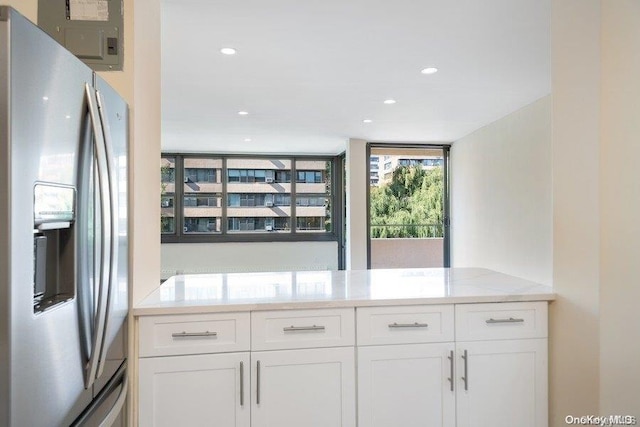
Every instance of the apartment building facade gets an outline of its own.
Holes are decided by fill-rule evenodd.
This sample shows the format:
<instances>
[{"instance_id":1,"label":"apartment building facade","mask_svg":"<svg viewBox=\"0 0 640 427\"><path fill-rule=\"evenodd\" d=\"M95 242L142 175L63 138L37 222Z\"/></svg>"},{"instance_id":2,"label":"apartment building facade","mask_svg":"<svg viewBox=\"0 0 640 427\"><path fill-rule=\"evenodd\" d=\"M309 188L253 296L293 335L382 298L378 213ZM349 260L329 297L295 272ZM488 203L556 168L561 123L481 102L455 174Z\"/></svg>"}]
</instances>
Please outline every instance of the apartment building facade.
<instances>
[{"instance_id":1,"label":"apartment building facade","mask_svg":"<svg viewBox=\"0 0 640 427\"><path fill-rule=\"evenodd\" d=\"M162 187L161 208L163 235L239 234L246 233L289 233L293 232L308 233L330 231L331 159L261 158L236 157L178 156L163 156L161 160ZM176 187L178 181L182 186Z\"/></svg>"}]
</instances>

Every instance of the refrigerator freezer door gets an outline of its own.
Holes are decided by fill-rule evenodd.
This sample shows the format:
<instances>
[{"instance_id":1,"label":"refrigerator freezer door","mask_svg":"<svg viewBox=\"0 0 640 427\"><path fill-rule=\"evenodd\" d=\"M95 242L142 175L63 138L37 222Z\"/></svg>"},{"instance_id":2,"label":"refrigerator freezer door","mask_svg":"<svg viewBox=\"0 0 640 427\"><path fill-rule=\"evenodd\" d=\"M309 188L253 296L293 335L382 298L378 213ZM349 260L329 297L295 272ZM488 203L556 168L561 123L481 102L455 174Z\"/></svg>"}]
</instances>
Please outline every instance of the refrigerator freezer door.
<instances>
[{"instance_id":1,"label":"refrigerator freezer door","mask_svg":"<svg viewBox=\"0 0 640 427\"><path fill-rule=\"evenodd\" d=\"M126 420L126 400L128 389L128 379L126 366L126 362L122 364L114 375L83 413L71 424L71 427L124 427L127 425Z\"/></svg>"}]
</instances>

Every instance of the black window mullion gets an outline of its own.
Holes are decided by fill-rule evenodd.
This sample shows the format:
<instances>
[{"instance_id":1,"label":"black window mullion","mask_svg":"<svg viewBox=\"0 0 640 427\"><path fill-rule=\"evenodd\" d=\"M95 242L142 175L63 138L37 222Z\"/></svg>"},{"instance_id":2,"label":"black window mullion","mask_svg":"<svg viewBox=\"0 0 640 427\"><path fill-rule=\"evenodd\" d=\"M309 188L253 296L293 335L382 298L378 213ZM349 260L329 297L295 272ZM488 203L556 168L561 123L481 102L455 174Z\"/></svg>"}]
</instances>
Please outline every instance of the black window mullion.
<instances>
[{"instance_id":1,"label":"black window mullion","mask_svg":"<svg viewBox=\"0 0 640 427\"><path fill-rule=\"evenodd\" d=\"M221 228L220 230L223 236L224 235L228 234L227 206L229 202L228 198L227 189L228 180L227 171L227 157L222 157L222 167L221 174L222 192L221 196L222 200L221 215Z\"/></svg>"},{"instance_id":2,"label":"black window mullion","mask_svg":"<svg viewBox=\"0 0 640 427\"><path fill-rule=\"evenodd\" d=\"M297 227L297 219L296 208L297 192L296 187L297 179L296 162L297 158L293 157L291 160L291 172L290 170L291 178L290 180L291 184L291 198L292 198L290 210L290 223L291 223L290 227L292 235L295 236Z\"/></svg>"},{"instance_id":3,"label":"black window mullion","mask_svg":"<svg viewBox=\"0 0 640 427\"><path fill-rule=\"evenodd\" d=\"M183 155L176 155L175 158L175 198L174 203L176 207L175 210L175 218L176 236L179 237L183 235L184 219L184 214L183 209L184 203L184 180Z\"/></svg>"}]
</instances>

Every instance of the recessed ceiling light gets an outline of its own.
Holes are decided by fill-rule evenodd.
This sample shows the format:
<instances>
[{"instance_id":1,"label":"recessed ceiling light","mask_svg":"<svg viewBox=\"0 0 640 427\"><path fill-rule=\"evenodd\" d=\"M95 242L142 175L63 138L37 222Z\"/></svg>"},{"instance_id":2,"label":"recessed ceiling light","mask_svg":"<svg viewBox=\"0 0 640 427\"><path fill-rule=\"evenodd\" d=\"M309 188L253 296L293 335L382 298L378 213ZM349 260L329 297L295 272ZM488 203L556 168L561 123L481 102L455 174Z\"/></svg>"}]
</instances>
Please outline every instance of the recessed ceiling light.
<instances>
[{"instance_id":1,"label":"recessed ceiling light","mask_svg":"<svg viewBox=\"0 0 640 427\"><path fill-rule=\"evenodd\" d=\"M236 49L226 47L228 48L223 48L219 51L223 54L228 55L233 55L237 53Z\"/></svg>"},{"instance_id":2,"label":"recessed ceiling light","mask_svg":"<svg viewBox=\"0 0 640 427\"><path fill-rule=\"evenodd\" d=\"M45 101L48 101L49 99L49 97L48 96L44 96L41 98Z\"/></svg>"},{"instance_id":3,"label":"recessed ceiling light","mask_svg":"<svg viewBox=\"0 0 640 427\"><path fill-rule=\"evenodd\" d=\"M246 138L245 137L244 142L250 142L253 140L250 138Z\"/></svg>"},{"instance_id":4,"label":"recessed ceiling light","mask_svg":"<svg viewBox=\"0 0 640 427\"><path fill-rule=\"evenodd\" d=\"M67 119L70 119L71 117L71 115L67 115L69 114L65 115L66 120Z\"/></svg>"},{"instance_id":5,"label":"recessed ceiling light","mask_svg":"<svg viewBox=\"0 0 640 427\"><path fill-rule=\"evenodd\" d=\"M365 119L364 118L363 123L372 123L372 120L370 119Z\"/></svg>"},{"instance_id":6,"label":"recessed ceiling light","mask_svg":"<svg viewBox=\"0 0 640 427\"><path fill-rule=\"evenodd\" d=\"M433 67L429 67L421 70L421 73L424 74L430 75L431 74L435 74L438 70L437 68Z\"/></svg>"},{"instance_id":7,"label":"recessed ceiling light","mask_svg":"<svg viewBox=\"0 0 640 427\"><path fill-rule=\"evenodd\" d=\"M394 104L397 102L393 99L388 99L384 101L384 104Z\"/></svg>"},{"instance_id":8,"label":"recessed ceiling light","mask_svg":"<svg viewBox=\"0 0 640 427\"><path fill-rule=\"evenodd\" d=\"M244 115L242 116L247 115L250 114L246 111L239 111L238 114L240 115Z\"/></svg>"}]
</instances>

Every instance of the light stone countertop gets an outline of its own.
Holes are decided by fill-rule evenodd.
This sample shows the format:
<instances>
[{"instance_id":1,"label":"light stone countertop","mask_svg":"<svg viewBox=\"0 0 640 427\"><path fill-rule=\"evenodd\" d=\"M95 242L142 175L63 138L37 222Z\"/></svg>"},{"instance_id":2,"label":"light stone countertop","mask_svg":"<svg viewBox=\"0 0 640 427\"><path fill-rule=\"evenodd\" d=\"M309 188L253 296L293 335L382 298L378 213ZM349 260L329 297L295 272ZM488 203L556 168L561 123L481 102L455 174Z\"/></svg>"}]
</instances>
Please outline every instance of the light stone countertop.
<instances>
[{"instance_id":1,"label":"light stone countertop","mask_svg":"<svg viewBox=\"0 0 640 427\"><path fill-rule=\"evenodd\" d=\"M556 299L551 287L490 270L477 268L391 269L369 270L282 272L203 274L173 276L133 308L133 314L137 316L171 314L187 314L238 311L300 309L398 305L504 302L529 301L551 301Z\"/></svg>"}]
</instances>

